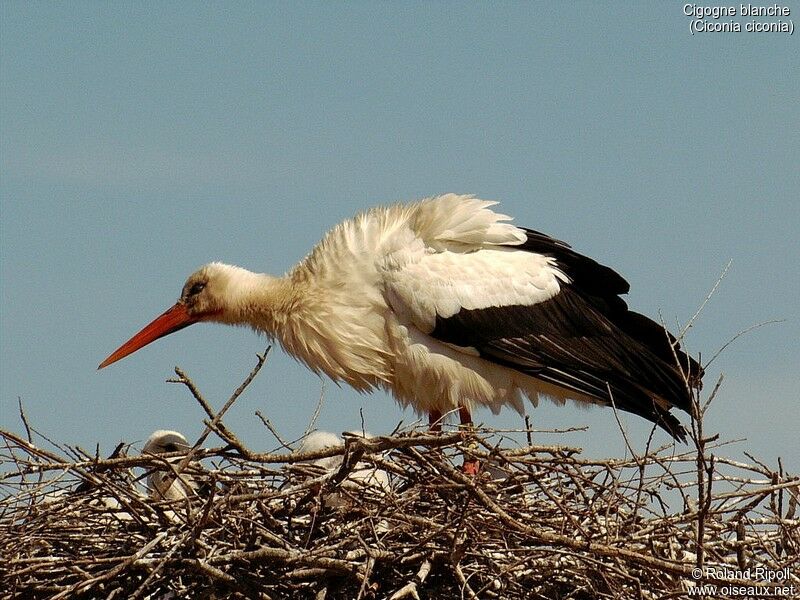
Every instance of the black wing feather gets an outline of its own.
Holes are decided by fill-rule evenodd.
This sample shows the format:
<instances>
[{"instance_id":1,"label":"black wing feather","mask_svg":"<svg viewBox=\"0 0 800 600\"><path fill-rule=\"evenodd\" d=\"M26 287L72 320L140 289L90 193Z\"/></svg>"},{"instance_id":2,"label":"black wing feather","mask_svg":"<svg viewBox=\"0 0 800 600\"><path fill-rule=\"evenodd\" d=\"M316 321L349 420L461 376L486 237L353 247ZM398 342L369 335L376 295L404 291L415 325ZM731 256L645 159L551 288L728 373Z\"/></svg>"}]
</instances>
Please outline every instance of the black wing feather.
<instances>
[{"instance_id":1,"label":"black wing feather","mask_svg":"<svg viewBox=\"0 0 800 600\"><path fill-rule=\"evenodd\" d=\"M511 247L554 257L557 265L571 280L553 299L533 305L497 306L472 310L462 310L448 318L437 318L432 336L448 343L476 348L485 359L529 374L539 379L588 396L607 404L613 402L617 408L639 415L659 425L675 437L685 441L685 431L677 419L657 402L656 398L687 412L691 412L691 393L676 360L690 374L689 385L699 388L702 372L699 364L673 345L675 340L662 326L642 315L628 310L626 302L618 295L628 292L629 286L625 279L611 269L575 252L565 243L535 231L525 230L529 238L524 245Z\"/></svg>"},{"instance_id":2,"label":"black wing feather","mask_svg":"<svg viewBox=\"0 0 800 600\"><path fill-rule=\"evenodd\" d=\"M619 295L629 293L630 285L626 280L612 269L574 251L569 244L534 230L523 228L527 235L527 241L517 248L538 253L555 258L560 269L570 277L573 287L583 298L602 313L615 325L671 366L680 365L682 370L688 377L692 387L701 388L703 371L699 363L684 353L676 342L675 337L660 324L639 313L629 310L627 304Z\"/></svg>"}]
</instances>

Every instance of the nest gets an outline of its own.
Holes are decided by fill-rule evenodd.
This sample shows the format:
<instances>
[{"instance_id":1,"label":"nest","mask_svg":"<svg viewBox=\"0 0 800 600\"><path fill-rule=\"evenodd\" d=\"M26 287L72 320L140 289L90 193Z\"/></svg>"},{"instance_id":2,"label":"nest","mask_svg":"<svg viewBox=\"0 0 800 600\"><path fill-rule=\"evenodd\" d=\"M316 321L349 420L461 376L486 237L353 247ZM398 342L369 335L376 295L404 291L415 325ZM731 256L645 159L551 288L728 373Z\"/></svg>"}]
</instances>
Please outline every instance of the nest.
<instances>
[{"instance_id":1,"label":"nest","mask_svg":"<svg viewBox=\"0 0 800 600\"><path fill-rule=\"evenodd\" d=\"M504 598L651 598L699 596L740 598L749 595L796 595L800 589L800 479L754 460L750 465L720 457L721 443L702 434L702 406L693 425L694 448L667 446L626 458L592 460L573 447L512 444L502 431L457 430L436 434L414 428L375 438L347 436L343 447L302 453L291 450L261 454L248 449L221 419L264 362L263 355L254 371L218 414L179 369L176 381L186 385L207 413L206 432L190 452L129 457L122 446L107 460L54 444L51 451L35 446L30 428L27 436L2 431L0 521L0 598L117 598L121 599L216 598ZM191 481L193 493L173 499L161 498L145 489L143 479L152 471ZM480 475L465 475L459 463L466 458L480 461ZM353 474L379 471L388 476L389 486ZM224 441L224 446L210 449L200 446L212 431ZM340 456L337 468L321 468L320 459Z\"/></svg>"}]
</instances>

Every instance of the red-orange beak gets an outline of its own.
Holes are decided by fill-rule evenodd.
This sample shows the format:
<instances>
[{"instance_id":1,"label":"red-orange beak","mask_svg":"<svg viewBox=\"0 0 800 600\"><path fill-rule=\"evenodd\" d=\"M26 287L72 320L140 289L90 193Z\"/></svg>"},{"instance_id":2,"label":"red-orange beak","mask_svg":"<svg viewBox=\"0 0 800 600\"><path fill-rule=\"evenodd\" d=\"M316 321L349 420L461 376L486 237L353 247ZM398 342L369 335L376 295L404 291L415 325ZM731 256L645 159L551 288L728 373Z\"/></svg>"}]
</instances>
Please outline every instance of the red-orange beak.
<instances>
[{"instance_id":1,"label":"red-orange beak","mask_svg":"<svg viewBox=\"0 0 800 600\"><path fill-rule=\"evenodd\" d=\"M103 361L97 368L101 369L123 358L156 340L197 322L200 317L190 315L185 304L178 302L143 328Z\"/></svg>"}]
</instances>

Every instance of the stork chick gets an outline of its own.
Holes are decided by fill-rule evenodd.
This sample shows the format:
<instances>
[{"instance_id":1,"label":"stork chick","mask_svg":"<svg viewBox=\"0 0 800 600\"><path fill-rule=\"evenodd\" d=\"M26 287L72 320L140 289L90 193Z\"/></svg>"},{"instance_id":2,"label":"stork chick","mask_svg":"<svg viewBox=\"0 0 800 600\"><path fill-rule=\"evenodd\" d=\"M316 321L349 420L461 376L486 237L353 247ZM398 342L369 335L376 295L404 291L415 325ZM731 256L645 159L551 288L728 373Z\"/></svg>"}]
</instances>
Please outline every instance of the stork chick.
<instances>
[{"instance_id":1,"label":"stork chick","mask_svg":"<svg viewBox=\"0 0 800 600\"><path fill-rule=\"evenodd\" d=\"M353 494L368 488L375 492L386 492L390 490L390 479L387 472L362 461L358 463L341 484L344 489ZM298 450L299 454L314 452L330 448L344 447L344 441L335 434L325 431L318 430L308 434L303 440ZM335 473L341 466L343 459L342 454L311 460L310 464L321 467L330 474ZM328 493L324 498L325 505L338 508L347 505L345 495L338 492ZM371 434L358 432L348 432L349 435L367 438L371 438Z\"/></svg>"},{"instance_id":2,"label":"stork chick","mask_svg":"<svg viewBox=\"0 0 800 600\"><path fill-rule=\"evenodd\" d=\"M192 476L185 470L177 475L174 469L154 469L148 474L146 482L151 498L158 500L178 500L195 497L198 487ZM172 453L181 451L188 452L191 448L186 439L180 432L169 430L156 430L148 439L143 449L143 454L161 454ZM168 459L169 463L175 467L182 461L181 456Z\"/></svg>"}]
</instances>

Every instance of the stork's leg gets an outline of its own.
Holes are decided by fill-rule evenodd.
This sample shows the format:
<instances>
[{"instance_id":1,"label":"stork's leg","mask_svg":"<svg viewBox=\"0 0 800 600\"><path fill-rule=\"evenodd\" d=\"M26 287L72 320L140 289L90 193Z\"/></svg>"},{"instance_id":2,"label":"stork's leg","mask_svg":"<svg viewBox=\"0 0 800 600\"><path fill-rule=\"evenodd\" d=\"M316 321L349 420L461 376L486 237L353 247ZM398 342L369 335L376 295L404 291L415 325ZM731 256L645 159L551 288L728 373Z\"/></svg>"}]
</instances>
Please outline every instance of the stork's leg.
<instances>
[{"instance_id":1,"label":"stork's leg","mask_svg":"<svg viewBox=\"0 0 800 600\"><path fill-rule=\"evenodd\" d=\"M442 420L443 416L440 410L433 410L429 412L429 430L432 432L440 432L442 428Z\"/></svg>"},{"instance_id":2,"label":"stork's leg","mask_svg":"<svg viewBox=\"0 0 800 600\"><path fill-rule=\"evenodd\" d=\"M472 433L474 429L474 426L470 412L466 407L459 406L459 413L461 424L461 429L466 433ZM468 458L465 454L462 469L465 474L474 476L478 474L479 470L479 464L478 459ZM469 448L476 448L477 446L473 440L469 444Z\"/></svg>"}]
</instances>

